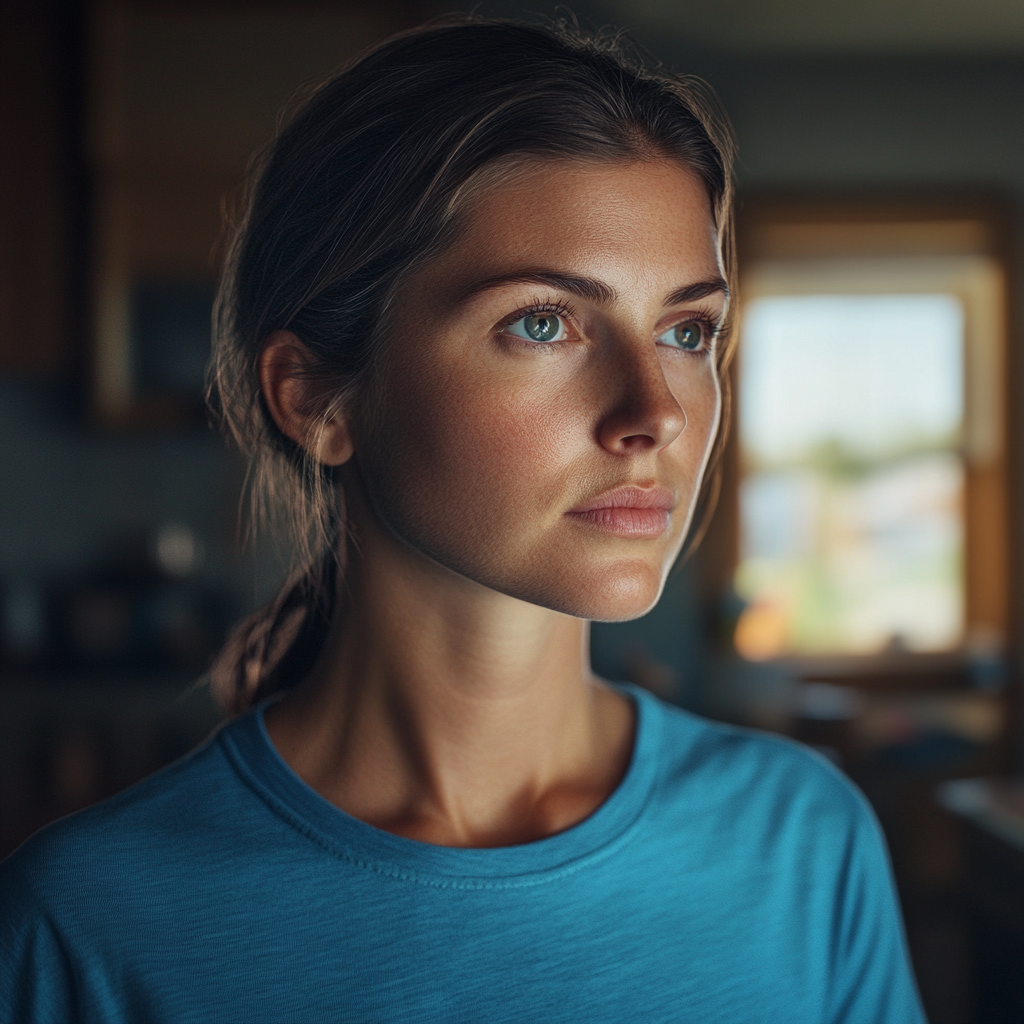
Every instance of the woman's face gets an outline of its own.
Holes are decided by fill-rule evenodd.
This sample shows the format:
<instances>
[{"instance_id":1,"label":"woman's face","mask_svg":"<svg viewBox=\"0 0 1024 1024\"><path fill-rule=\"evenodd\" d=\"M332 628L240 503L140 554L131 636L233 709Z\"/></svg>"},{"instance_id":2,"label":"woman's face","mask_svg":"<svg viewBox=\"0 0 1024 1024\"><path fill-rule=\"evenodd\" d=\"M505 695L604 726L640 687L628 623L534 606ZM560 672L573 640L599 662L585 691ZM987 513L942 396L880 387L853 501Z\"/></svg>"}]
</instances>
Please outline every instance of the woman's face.
<instances>
[{"instance_id":1,"label":"woman's face","mask_svg":"<svg viewBox=\"0 0 1024 1024\"><path fill-rule=\"evenodd\" d=\"M587 619L622 620L641 615L655 603L685 537L720 416L720 390L714 363L714 334L726 307L725 283L707 196L699 178L672 161L624 163L540 162L475 197L455 247L413 277L398 298L371 415L353 424L356 464L375 513L406 545L472 581L519 599Z\"/></svg>"}]
</instances>

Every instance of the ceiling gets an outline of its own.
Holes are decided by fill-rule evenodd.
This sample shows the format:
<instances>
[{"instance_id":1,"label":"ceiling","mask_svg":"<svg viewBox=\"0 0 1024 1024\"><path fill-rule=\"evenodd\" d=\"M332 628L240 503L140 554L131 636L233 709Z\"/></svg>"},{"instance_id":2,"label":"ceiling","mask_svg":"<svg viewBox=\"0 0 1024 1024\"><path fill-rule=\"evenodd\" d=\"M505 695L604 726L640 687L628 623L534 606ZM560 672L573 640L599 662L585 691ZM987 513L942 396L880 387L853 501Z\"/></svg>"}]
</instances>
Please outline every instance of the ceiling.
<instances>
[{"instance_id":1,"label":"ceiling","mask_svg":"<svg viewBox=\"0 0 1024 1024\"><path fill-rule=\"evenodd\" d=\"M1024 53L1024 0L605 0L602 6L612 20L648 35L652 32L667 33L709 48L747 52L846 53L989 54Z\"/></svg>"}]
</instances>

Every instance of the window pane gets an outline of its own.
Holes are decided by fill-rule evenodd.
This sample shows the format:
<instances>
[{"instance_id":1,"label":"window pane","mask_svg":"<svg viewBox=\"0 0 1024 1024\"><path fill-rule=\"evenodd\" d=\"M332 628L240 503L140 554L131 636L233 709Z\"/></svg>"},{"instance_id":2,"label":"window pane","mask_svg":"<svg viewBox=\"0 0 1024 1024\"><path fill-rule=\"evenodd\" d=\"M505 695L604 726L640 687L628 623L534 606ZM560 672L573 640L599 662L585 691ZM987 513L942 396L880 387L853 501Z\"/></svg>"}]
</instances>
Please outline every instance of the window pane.
<instances>
[{"instance_id":1,"label":"window pane","mask_svg":"<svg viewBox=\"0 0 1024 1024\"><path fill-rule=\"evenodd\" d=\"M963 415L963 310L957 298L945 295L813 296L760 297L749 304L744 314L740 392L740 436L745 471L741 491L741 560L736 585L750 604L736 639L742 653L757 657L785 653L872 652L890 648L936 650L954 646L962 634L963 470L959 452Z\"/></svg>"}]
</instances>

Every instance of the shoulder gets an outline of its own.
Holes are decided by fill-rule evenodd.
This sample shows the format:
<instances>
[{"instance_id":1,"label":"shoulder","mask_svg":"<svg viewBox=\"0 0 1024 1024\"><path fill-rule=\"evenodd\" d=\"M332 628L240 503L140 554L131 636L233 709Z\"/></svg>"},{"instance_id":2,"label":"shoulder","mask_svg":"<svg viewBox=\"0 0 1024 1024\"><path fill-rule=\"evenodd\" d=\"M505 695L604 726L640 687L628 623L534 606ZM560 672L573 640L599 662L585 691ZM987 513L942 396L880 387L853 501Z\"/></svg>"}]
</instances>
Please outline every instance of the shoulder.
<instances>
[{"instance_id":1,"label":"shoulder","mask_svg":"<svg viewBox=\"0 0 1024 1024\"><path fill-rule=\"evenodd\" d=\"M203 836L223 827L226 790L238 788L239 782L223 754L216 735L190 754L114 797L58 821L37 832L0 865L0 893L9 896L12 887L31 890L35 899L52 911L70 899L79 901L88 893L101 900L131 890L141 874L161 858L180 858L184 845L202 844Z\"/></svg>"},{"instance_id":2,"label":"shoulder","mask_svg":"<svg viewBox=\"0 0 1024 1024\"><path fill-rule=\"evenodd\" d=\"M763 938L779 958L788 953L803 970L819 965L824 1005L821 1019L851 1021L923 1021L909 965L885 841L870 804L852 782L828 760L811 749L782 736L713 722L660 703L661 739L653 820L661 849L670 849L677 863L687 868L690 888L713 894L713 905L752 934L763 928Z\"/></svg>"},{"instance_id":3,"label":"shoulder","mask_svg":"<svg viewBox=\"0 0 1024 1024\"><path fill-rule=\"evenodd\" d=\"M194 867L206 839L223 826L224 808L238 803L237 792L229 795L231 769L214 739L179 761L111 799L60 820L36 833L0 865L0 949L0 1017L5 1009L19 1020L64 1022L79 1019L75 992L82 975L103 959L102 949L134 930L140 916L152 911L154 891L186 893L189 869Z\"/></svg>"},{"instance_id":4,"label":"shoulder","mask_svg":"<svg viewBox=\"0 0 1024 1024\"><path fill-rule=\"evenodd\" d=\"M671 802L679 801L742 815L747 826L762 825L775 831L784 824L805 824L816 832L859 832L878 837L879 831L874 814L860 790L833 764L811 748L780 735L712 721L658 701L662 727L659 762L659 788L662 798Z\"/></svg>"},{"instance_id":5,"label":"shoulder","mask_svg":"<svg viewBox=\"0 0 1024 1024\"><path fill-rule=\"evenodd\" d=\"M822 787L830 791L855 792L845 775L830 761L813 749L783 735L711 720L648 696L659 708L662 725L663 756L667 762L676 762L679 769L723 772L739 781L750 781L751 776L789 785Z\"/></svg>"}]
</instances>

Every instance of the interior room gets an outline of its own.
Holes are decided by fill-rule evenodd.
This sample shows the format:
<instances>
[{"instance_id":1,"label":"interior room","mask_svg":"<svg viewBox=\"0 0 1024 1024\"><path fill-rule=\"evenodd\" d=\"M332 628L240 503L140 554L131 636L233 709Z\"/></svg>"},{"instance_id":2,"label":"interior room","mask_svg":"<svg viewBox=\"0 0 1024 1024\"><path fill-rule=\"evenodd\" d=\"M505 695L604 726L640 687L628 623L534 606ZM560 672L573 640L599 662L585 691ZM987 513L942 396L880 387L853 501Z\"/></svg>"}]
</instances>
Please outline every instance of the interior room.
<instances>
[{"instance_id":1,"label":"interior room","mask_svg":"<svg viewBox=\"0 0 1024 1024\"><path fill-rule=\"evenodd\" d=\"M641 620L592 627L592 660L599 676L632 682L697 714L785 735L817 748L865 791L886 833L922 999L932 1024L991 1024L1024 1020L1024 715L1021 699L1024 620L1024 419L1024 277L1024 6L1012 0L587 0L572 7L584 25L618 25L673 71L702 76L719 94L737 133L738 356L731 366L732 423L714 515L693 528L703 539L672 573L660 604ZM211 660L232 624L272 597L289 567L290 551L245 529L246 468L211 427L204 397L210 318L227 225L237 216L246 166L286 111L322 78L378 39L459 7L428 0L36 0L5 0L0 15L0 738L0 858L45 824L115 793L188 752L224 719L204 682ZM510 4L461 5L485 14L520 15ZM530 3L528 17L564 16L564 8Z\"/></svg>"}]
</instances>

